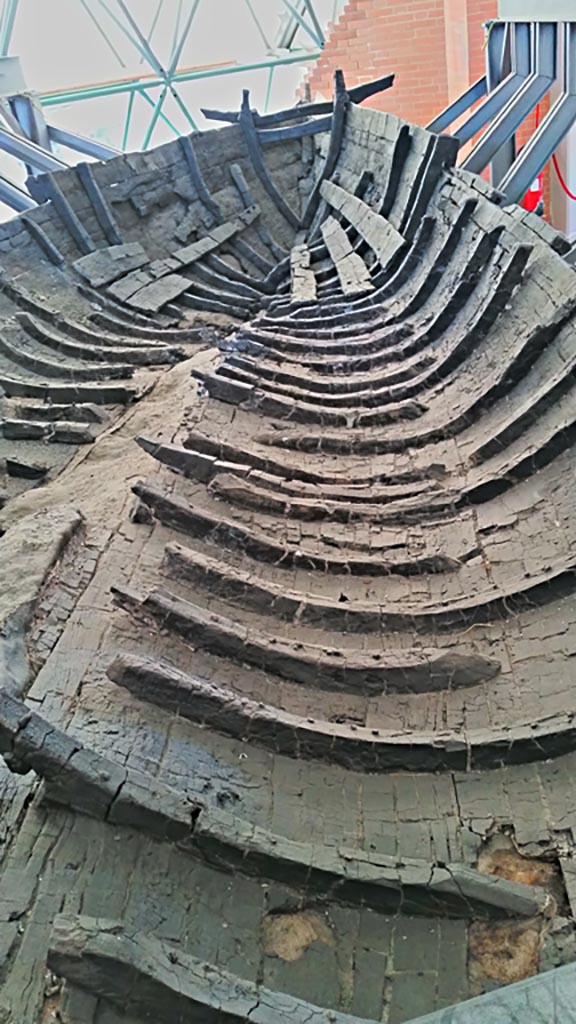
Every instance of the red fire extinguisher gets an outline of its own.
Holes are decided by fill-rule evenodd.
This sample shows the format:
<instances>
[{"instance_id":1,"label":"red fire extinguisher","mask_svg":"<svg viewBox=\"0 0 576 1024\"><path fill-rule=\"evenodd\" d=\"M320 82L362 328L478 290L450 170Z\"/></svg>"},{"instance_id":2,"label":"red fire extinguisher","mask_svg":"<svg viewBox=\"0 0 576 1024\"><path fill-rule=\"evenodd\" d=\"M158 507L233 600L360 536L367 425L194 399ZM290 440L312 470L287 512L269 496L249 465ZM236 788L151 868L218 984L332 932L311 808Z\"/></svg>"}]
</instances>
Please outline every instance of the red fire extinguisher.
<instances>
[{"instance_id":1,"label":"red fire extinguisher","mask_svg":"<svg viewBox=\"0 0 576 1024\"><path fill-rule=\"evenodd\" d=\"M536 213L542 215L544 208L544 190L543 173L539 174L523 197L521 204L527 211Z\"/></svg>"}]
</instances>

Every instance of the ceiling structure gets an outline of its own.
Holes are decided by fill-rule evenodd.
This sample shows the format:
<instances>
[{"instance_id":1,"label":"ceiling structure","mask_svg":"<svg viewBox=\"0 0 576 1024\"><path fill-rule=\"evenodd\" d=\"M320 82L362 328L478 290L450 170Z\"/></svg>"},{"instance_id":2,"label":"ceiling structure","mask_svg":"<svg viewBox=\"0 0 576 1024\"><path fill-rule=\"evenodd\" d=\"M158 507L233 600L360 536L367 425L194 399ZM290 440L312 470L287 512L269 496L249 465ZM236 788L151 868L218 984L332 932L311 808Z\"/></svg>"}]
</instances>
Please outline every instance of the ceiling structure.
<instances>
[{"instance_id":1,"label":"ceiling structure","mask_svg":"<svg viewBox=\"0 0 576 1024\"><path fill-rule=\"evenodd\" d=\"M4 0L0 22L0 55L17 54L22 60L28 86L40 94L43 105L62 127L78 130L84 125L84 134L97 134L102 141L118 149L142 148L205 125L199 109L206 101L208 85L211 99L220 103L236 95L248 76L262 110L270 105L283 106L291 99L303 68L320 54L329 22L338 19L344 0L177 0L60 0L43 4L40 10L33 0Z\"/></svg>"}]
</instances>

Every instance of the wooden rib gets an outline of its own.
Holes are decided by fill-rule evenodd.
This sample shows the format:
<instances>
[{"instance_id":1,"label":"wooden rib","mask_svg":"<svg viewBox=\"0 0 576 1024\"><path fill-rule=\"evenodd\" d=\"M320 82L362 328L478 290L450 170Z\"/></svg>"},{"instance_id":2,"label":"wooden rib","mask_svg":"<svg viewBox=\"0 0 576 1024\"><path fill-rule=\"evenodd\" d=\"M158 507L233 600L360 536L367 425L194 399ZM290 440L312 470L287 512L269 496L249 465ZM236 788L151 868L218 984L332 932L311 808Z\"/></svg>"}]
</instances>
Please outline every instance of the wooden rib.
<instances>
[{"instance_id":1,"label":"wooden rib","mask_svg":"<svg viewBox=\"0 0 576 1024\"><path fill-rule=\"evenodd\" d=\"M404 167L412 146L412 133L408 124L401 124L394 144L386 186L380 206L379 212L383 217L388 218L397 196Z\"/></svg>"},{"instance_id":2,"label":"wooden rib","mask_svg":"<svg viewBox=\"0 0 576 1024\"><path fill-rule=\"evenodd\" d=\"M94 176L91 166L86 163L79 163L75 169L80 182L90 200L97 219L110 245L122 244L122 237L117 222Z\"/></svg>"},{"instance_id":3,"label":"wooden rib","mask_svg":"<svg viewBox=\"0 0 576 1024\"><path fill-rule=\"evenodd\" d=\"M368 1024L359 1018L335 1011L328 1011L304 1000L254 984L209 963L200 960L164 941L116 922L81 916L72 918L57 916L53 926L47 962L52 973L87 992L111 1002L126 1012L158 1021L182 1022L201 1024L310 1024L313 1020L335 1024Z\"/></svg>"},{"instance_id":4,"label":"wooden rib","mask_svg":"<svg viewBox=\"0 0 576 1024\"><path fill-rule=\"evenodd\" d=\"M161 839L175 841L189 838L200 809L198 805L147 774L123 767L107 757L84 747L82 743L52 725L6 691L0 689L0 751L11 770L23 775L32 770L44 780L46 798L50 801L95 818L140 829Z\"/></svg>"},{"instance_id":5,"label":"wooden rib","mask_svg":"<svg viewBox=\"0 0 576 1024\"><path fill-rule=\"evenodd\" d=\"M260 143L249 101L249 91L244 89L242 104L239 121L254 170L265 190L272 200L278 210L295 230L299 229L300 221L288 205L274 183L266 166L261 150Z\"/></svg>"},{"instance_id":6,"label":"wooden rib","mask_svg":"<svg viewBox=\"0 0 576 1024\"><path fill-rule=\"evenodd\" d=\"M423 607L416 602L397 607L386 597L386 590L375 600L368 602L351 597L344 603L311 593L290 590L283 584L260 579L253 573L221 563L207 555L174 542L166 546L166 566L175 578L188 579L197 585L209 587L214 583L224 598L233 601L238 598L240 584L244 584L246 605L259 611L275 614L290 621L296 618L300 623L328 629L379 632L389 630L420 634L457 631L474 623L496 621L551 602L573 593L576 587L572 566L563 558L537 575L509 580L505 588L496 589L488 583L482 591ZM179 524L165 516L162 509L147 502L162 522L179 528ZM216 542L226 545L223 532L215 535ZM214 535L197 530L196 535L214 539ZM282 563L276 563L274 568L283 569ZM247 550L247 555L253 558L253 550Z\"/></svg>"},{"instance_id":7,"label":"wooden rib","mask_svg":"<svg viewBox=\"0 0 576 1024\"><path fill-rule=\"evenodd\" d=\"M58 267L62 267L65 263L64 257L58 248L52 241L46 232L36 222L33 216L23 213L21 217L22 222L33 239L35 240L42 251L48 258L52 264Z\"/></svg>"},{"instance_id":8,"label":"wooden rib","mask_svg":"<svg viewBox=\"0 0 576 1024\"><path fill-rule=\"evenodd\" d=\"M298 715L277 707L253 700L235 691L186 674L163 663L129 654L121 654L106 671L110 679L143 700L238 741L250 743L284 756L311 759L337 765L356 772L388 772L394 770L424 772L443 770L462 771L479 768L496 768L506 764L512 750L515 763L539 760L544 756L556 756L573 750L576 743L576 731L569 715L559 715L551 721L488 731L446 732L439 736L431 731L412 731L404 735L353 723L343 723Z\"/></svg>"},{"instance_id":9,"label":"wooden rib","mask_svg":"<svg viewBox=\"0 0 576 1024\"><path fill-rule=\"evenodd\" d=\"M126 365L162 365L175 363L185 358L184 350L174 346L158 345L150 347L141 345L124 346L119 338L115 343L110 339L102 345L96 341L97 335L93 335L95 343L89 343L73 341L44 327L42 323L26 312L18 312L15 319L29 335L50 349L80 359L95 361L122 362Z\"/></svg>"},{"instance_id":10,"label":"wooden rib","mask_svg":"<svg viewBox=\"0 0 576 1024\"><path fill-rule=\"evenodd\" d=\"M187 436L184 447L141 437L135 438L138 445L160 462L177 470L192 479L207 480L215 473L220 471L224 463L233 464L235 469L249 471L253 468L269 474L307 482L311 484L342 485L343 475L325 470L319 473L299 463L281 461L269 456L260 455L252 450L244 450L223 441L218 441L197 432L193 432ZM392 475L380 472L363 472L359 475L351 471L344 478L348 486L362 485L367 487L377 483L411 482L426 477L426 470L399 471Z\"/></svg>"},{"instance_id":11,"label":"wooden rib","mask_svg":"<svg viewBox=\"0 0 576 1024\"><path fill-rule=\"evenodd\" d=\"M166 495L157 488L138 483L131 489L161 522L194 537L207 538L227 548L244 551L252 558L286 569L297 567L316 570L343 576L387 576L392 575L413 576L421 573L449 571L455 567L455 561L436 552L425 552L420 556L410 556L404 551L393 550L362 555L352 551L334 551L328 546L325 552L312 551L305 547L281 543L256 527L248 527L237 520L205 511L190 505L182 498Z\"/></svg>"},{"instance_id":12,"label":"wooden rib","mask_svg":"<svg viewBox=\"0 0 576 1024\"><path fill-rule=\"evenodd\" d=\"M211 397L227 403L257 410L264 416L288 420L298 423L310 423L346 427L389 424L404 420L415 420L426 412L426 406L420 402L412 399L391 403L371 411L362 411L356 408L347 408L337 411L304 401L293 401L259 388L215 374L210 374L195 370L192 375L201 382Z\"/></svg>"},{"instance_id":13,"label":"wooden rib","mask_svg":"<svg viewBox=\"0 0 576 1024\"><path fill-rule=\"evenodd\" d=\"M239 164L235 163L230 165L230 174L243 200L245 207L251 207L256 205L254 197ZM256 229L261 240L270 250L274 257L278 260L282 260L287 254L285 249L276 243L266 225L260 219L257 223Z\"/></svg>"},{"instance_id":14,"label":"wooden rib","mask_svg":"<svg viewBox=\"0 0 576 1024\"><path fill-rule=\"evenodd\" d=\"M409 239L413 237L428 206L445 167L451 167L455 164L460 146L460 140L450 135L439 135L434 138L433 145L424 166L421 180L413 191L400 230Z\"/></svg>"},{"instance_id":15,"label":"wooden rib","mask_svg":"<svg viewBox=\"0 0 576 1024\"><path fill-rule=\"evenodd\" d=\"M212 196L207 186L201 171L195 151L191 136L180 136L178 141L186 162L191 179L195 189L203 205L216 222L221 220L221 211L219 206Z\"/></svg>"},{"instance_id":16,"label":"wooden rib","mask_svg":"<svg viewBox=\"0 0 576 1024\"><path fill-rule=\"evenodd\" d=\"M500 672L500 663L492 659L458 650L418 649L400 649L395 652L369 653L351 648L330 649L329 642L325 647L287 640L248 629L237 622L162 591L154 590L143 599L125 588L113 587L112 591L115 601L135 614L144 613L167 629L215 654L272 672L290 681L324 690L377 696L383 693L423 693L475 685L481 681L491 679Z\"/></svg>"},{"instance_id":17,"label":"wooden rib","mask_svg":"<svg viewBox=\"0 0 576 1024\"><path fill-rule=\"evenodd\" d=\"M265 486L260 486L251 480L242 479L231 473L221 473L213 477L210 486L210 493L232 505L256 510L284 517L292 517L296 520L338 522L353 524L357 522L380 524L399 521L407 505L409 511L413 508L412 496L418 495L418 509L424 516L427 510L433 514L441 507L450 509L457 495L442 491L438 499L433 492L433 488L424 484L400 486L398 494L391 493L391 488L380 493L380 501L372 499L370 494L353 502L344 493L338 501L323 490L321 495L308 496L297 493L282 495ZM421 571L440 571L458 566L451 561L439 559L433 563L423 558Z\"/></svg>"},{"instance_id":18,"label":"wooden rib","mask_svg":"<svg viewBox=\"0 0 576 1024\"><path fill-rule=\"evenodd\" d=\"M77 216L55 179L53 173L49 173L28 178L28 186L33 196L40 202L50 200L68 232L80 251L84 254L88 254L96 249L95 243Z\"/></svg>"},{"instance_id":19,"label":"wooden rib","mask_svg":"<svg viewBox=\"0 0 576 1024\"><path fill-rule=\"evenodd\" d=\"M73 403L77 402L102 404L106 405L125 404L135 399L139 394L139 390L135 387L128 387L123 385L105 384L62 384L58 383L50 384L40 383L30 379L15 378L0 372L0 386L9 397L29 397L57 403Z\"/></svg>"},{"instance_id":20,"label":"wooden rib","mask_svg":"<svg viewBox=\"0 0 576 1024\"><path fill-rule=\"evenodd\" d=\"M16 365L29 369L40 375L67 380L89 381L121 379L128 379L134 374L134 367L129 364L119 365L96 363L92 365L79 365L75 366L65 362L54 362L19 345L12 344L7 340L6 333L0 335L0 352Z\"/></svg>"},{"instance_id":21,"label":"wooden rib","mask_svg":"<svg viewBox=\"0 0 576 1024\"><path fill-rule=\"evenodd\" d=\"M302 219L302 228L310 228L320 200L322 183L331 177L335 170L343 141L346 124L346 118L350 100L345 84L344 76L342 70L335 70L334 75L334 90L333 111L329 144L325 160L308 200Z\"/></svg>"}]
</instances>

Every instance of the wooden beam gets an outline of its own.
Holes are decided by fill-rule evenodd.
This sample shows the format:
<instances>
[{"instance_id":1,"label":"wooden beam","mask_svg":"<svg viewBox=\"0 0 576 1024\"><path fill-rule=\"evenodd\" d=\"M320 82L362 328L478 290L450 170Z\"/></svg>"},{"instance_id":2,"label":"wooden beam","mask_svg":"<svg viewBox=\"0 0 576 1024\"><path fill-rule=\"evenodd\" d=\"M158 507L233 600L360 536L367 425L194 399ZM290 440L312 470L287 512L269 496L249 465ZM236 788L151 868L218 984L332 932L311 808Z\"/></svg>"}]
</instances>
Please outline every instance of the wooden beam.
<instances>
[{"instance_id":1,"label":"wooden beam","mask_svg":"<svg viewBox=\"0 0 576 1024\"><path fill-rule=\"evenodd\" d=\"M271 127L285 122L304 118L332 113L333 107L333 100L314 103L301 104L267 115L261 115L256 111L252 111L255 125L258 128ZM359 103L368 98L392 87L395 77L393 73L355 87L348 91L351 102ZM228 123L238 123L240 118L239 112L233 111L220 111L202 108L203 115L210 119L224 121Z\"/></svg>"},{"instance_id":2,"label":"wooden beam","mask_svg":"<svg viewBox=\"0 0 576 1024\"><path fill-rule=\"evenodd\" d=\"M366 1020L317 1006L290 995L261 987L188 954L177 945L163 941L118 922L82 916L68 918L62 915L55 918L48 955L48 966L52 972L93 995L107 999L127 1012L175 1024L304 1024L366 1024Z\"/></svg>"}]
</instances>

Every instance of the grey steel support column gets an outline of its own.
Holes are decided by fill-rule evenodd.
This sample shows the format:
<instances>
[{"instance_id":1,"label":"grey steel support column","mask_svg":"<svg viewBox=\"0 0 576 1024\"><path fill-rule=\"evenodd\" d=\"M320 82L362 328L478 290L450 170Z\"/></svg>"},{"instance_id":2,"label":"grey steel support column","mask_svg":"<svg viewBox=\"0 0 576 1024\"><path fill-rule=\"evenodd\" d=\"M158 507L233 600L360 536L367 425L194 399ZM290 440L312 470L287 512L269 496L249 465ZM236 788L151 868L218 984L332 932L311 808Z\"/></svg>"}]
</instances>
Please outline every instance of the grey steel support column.
<instances>
[{"instance_id":1,"label":"grey steel support column","mask_svg":"<svg viewBox=\"0 0 576 1024\"><path fill-rule=\"evenodd\" d=\"M9 106L23 133L34 143L44 149L50 151L51 147L47 128L40 104L28 95L15 95L9 98Z\"/></svg>"},{"instance_id":2,"label":"grey steel support column","mask_svg":"<svg viewBox=\"0 0 576 1024\"><path fill-rule=\"evenodd\" d=\"M488 28L486 43L486 73L488 93L492 93L511 71L510 26L502 22L493 22ZM490 167L490 180L493 185L497 185L514 161L516 154L516 143L514 134L498 151L493 157Z\"/></svg>"},{"instance_id":3,"label":"grey steel support column","mask_svg":"<svg viewBox=\"0 0 576 1024\"><path fill-rule=\"evenodd\" d=\"M466 112L476 101L486 94L487 90L487 78L484 76L478 80L464 93L448 106L432 121L426 125L426 130L437 133L443 132L447 128L460 116Z\"/></svg>"},{"instance_id":4,"label":"grey steel support column","mask_svg":"<svg viewBox=\"0 0 576 1024\"><path fill-rule=\"evenodd\" d=\"M553 154L562 139L576 120L576 23L564 23L562 30L562 45L564 76L563 92L546 116L509 171L498 185L511 202L518 202Z\"/></svg>"},{"instance_id":5,"label":"grey steel support column","mask_svg":"<svg viewBox=\"0 0 576 1024\"><path fill-rule=\"evenodd\" d=\"M527 79L484 133L462 165L465 170L475 173L481 173L501 147L513 137L516 131L551 87L556 77L557 28L556 23L536 23L530 26L531 40L530 75Z\"/></svg>"},{"instance_id":6,"label":"grey steel support column","mask_svg":"<svg viewBox=\"0 0 576 1024\"><path fill-rule=\"evenodd\" d=\"M50 125L46 127L50 141L63 145L73 150L98 160L106 160L118 155L120 155L120 151L106 145L96 140L90 139L71 131Z\"/></svg>"},{"instance_id":7,"label":"grey steel support column","mask_svg":"<svg viewBox=\"0 0 576 1024\"><path fill-rule=\"evenodd\" d=\"M34 173L50 172L67 168L66 164L39 146L22 136L18 136L4 128L0 128L0 149L21 160L34 169Z\"/></svg>"},{"instance_id":8,"label":"grey steel support column","mask_svg":"<svg viewBox=\"0 0 576 1024\"><path fill-rule=\"evenodd\" d=\"M5 204L17 212L22 212L34 208L37 204L28 193L3 177L0 176L0 202Z\"/></svg>"},{"instance_id":9,"label":"grey steel support column","mask_svg":"<svg viewBox=\"0 0 576 1024\"><path fill-rule=\"evenodd\" d=\"M531 72L530 59L530 23L518 23L510 27L511 37L512 69L510 73L486 99L479 106L459 129L458 134L461 144L468 141L501 111L526 80Z\"/></svg>"}]
</instances>

